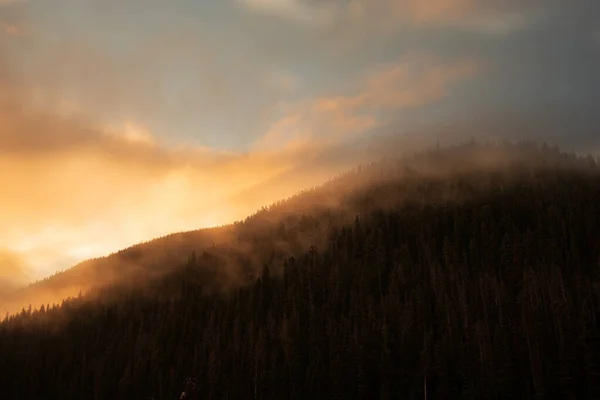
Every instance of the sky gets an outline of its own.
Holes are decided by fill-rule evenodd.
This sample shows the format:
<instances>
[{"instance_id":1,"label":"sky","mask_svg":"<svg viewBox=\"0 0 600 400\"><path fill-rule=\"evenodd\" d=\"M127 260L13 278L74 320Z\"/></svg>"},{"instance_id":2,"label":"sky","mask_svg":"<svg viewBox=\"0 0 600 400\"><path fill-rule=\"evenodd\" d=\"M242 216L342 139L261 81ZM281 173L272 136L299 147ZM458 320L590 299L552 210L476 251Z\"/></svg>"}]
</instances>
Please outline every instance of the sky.
<instances>
[{"instance_id":1,"label":"sky","mask_svg":"<svg viewBox=\"0 0 600 400\"><path fill-rule=\"evenodd\" d=\"M88 258L105 255L127 246L173 232L228 223L245 217L256 209L372 158L394 155L420 145L453 139L528 139L557 144L567 150L599 154L600 141L600 8L596 0L73 0L0 0L0 288L41 278Z\"/></svg>"}]
</instances>

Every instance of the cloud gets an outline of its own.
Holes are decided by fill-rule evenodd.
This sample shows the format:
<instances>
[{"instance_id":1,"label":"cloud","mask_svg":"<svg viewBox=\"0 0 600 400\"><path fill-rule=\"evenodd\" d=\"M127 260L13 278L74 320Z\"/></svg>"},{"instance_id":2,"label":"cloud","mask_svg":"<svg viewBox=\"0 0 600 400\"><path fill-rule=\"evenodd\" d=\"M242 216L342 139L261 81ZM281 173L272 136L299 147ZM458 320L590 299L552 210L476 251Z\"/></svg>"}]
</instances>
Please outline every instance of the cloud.
<instances>
[{"instance_id":1,"label":"cloud","mask_svg":"<svg viewBox=\"0 0 600 400\"><path fill-rule=\"evenodd\" d=\"M234 0L239 4L251 11L271 15L282 17L301 23L316 25L320 25L328 23L332 21L337 10L332 2L320 2L309 4L308 2L300 0Z\"/></svg>"},{"instance_id":2,"label":"cloud","mask_svg":"<svg viewBox=\"0 0 600 400\"><path fill-rule=\"evenodd\" d=\"M381 66L366 76L361 85L354 94L325 96L290 104L280 104L272 112L282 115L279 119L275 118L266 134L255 143L256 148L269 148L285 146L298 146L306 142L337 140L342 137L364 132L380 124L386 112L396 112L403 109L427 105L444 99L454 85L479 73L483 62L473 59L468 59L449 62L443 62L431 56L422 54L409 54L396 62Z\"/></svg>"},{"instance_id":3,"label":"cloud","mask_svg":"<svg viewBox=\"0 0 600 400\"><path fill-rule=\"evenodd\" d=\"M25 283L29 277L26 268L25 263L19 254L7 249L0 249L0 281L8 281L14 283Z\"/></svg>"},{"instance_id":4,"label":"cloud","mask_svg":"<svg viewBox=\"0 0 600 400\"><path fill-rule=\"evenodd\" d=\"M296 91L298 89L300 84L298 76L288 71L283 70L278 68L275 68L267 74L266 80L266 84L275 88L278 92L283 93L287 93Z\"/></svg>"},{"instance_id":5,"label":"cloud","mask_svg":"<svg viewBox=\"0 0 600 400\"><path fill-rule=\"evenodd\" d=\"M0 94L0 187L8 188L0 198L0 242L19 257L37 278L71 265L57 265L57 259L65 263L106 254L131 244L173 232L231 222L243 218L264 204L290 195L301 187L281 184L277 177L286 176L288 182L296 182L295 177L307 185L319 184L323 178L353 165L355 159L341 160L307 176L305 165L317 157L332 152L349 136L363 132L380 124L383 117L380 112L420 106L441 100L448 95L451 86L478 72L479 63L468 60L445 62L423 55L409 55L394 63L381 65L368 73L352 92L342 95L334 94L277 104L266 116L273 121L260 140L248 151L224 151L195 145L170 143L154 134L148 126L131 118L109 126L100 124L74 104L66 103L54 108L43 107L23 95L29 86L13 82L9 69L0 74L0 81L12 89ZM243 203L233 199L255 187L270 187L262 195ZM274 81L280 84L289 80L284 72Z\"/></svg>"},{"instance_id":6,"label":"cloud","mask_svg":"<svg viewBox=\"0 0 600 400\"><path fill-rule=\"evenodd\" d=\"M347 26L355 29L361 25L368 25L372 28L377 28L387 32L392 32L408 25L419 28L433 26L466 30L490 34L505 34L525 26L539 9L532 6L540 7L540 2L536 0L526 3L510 0L506 1L490 0L371 0L336 0L325 2L313 2L305 0L236 0L251 11L282 17L301 23L324 26Z\"/></svg>"},{"instance_id":7,"label":"cloud","mask_svg":"<svg viewBox=\"0 0 600 400\"><path fill-rule=\"evenodd\" d=\"M38 278L70 265L56 265L57 260L76 261L106 254L132 244L169 233L232 222L254 212L261 204L231 205L228 198L300 165L311 156L324 150L309 142L302 147L278 149L230 152L196 146L177 146L164 143L141 124L128 120L117 126L103 127L82 118L38 109L18 101L18 97L8 98L5 92L0 107L0 187L6 188L0 197L0 242L13 254L19 254L19 263L32 270L33 277ZM271 188L272 200L291 194ZM17 261L14 256L8 264L12 275Z\"/></svg>"},{"instance_id":8,"label":"cloud","mask_svg":"<svg viewBox=\"0 0 600 400\"><path fill-rule=\"evenodd\" d=\"M23 7L27 5L26 0L0 0L0 42L6 37L11 38L27 36L29 33L24 20L23 12Z\"/></svg>"},{"instance_id":9,"label":"cloud","mask_svg":"<svg viewBox=\"0 0 600 400\"><path fill-rule=\"evenodd\" d=\"M426 2L417 0L383 0L382 2L389 5L389 9L385 9L398 21L409 21L417 25L436 24L491 33L506 33L523 25L527 20L531 10L530 5L536 1L526 3L507 0L500 1L494 0L431 0Z\"/></svg>"},{"instance_id":10,"label":"cloud","mask_svg":"<svg viewBox=\"0 0 600 400\"><path fill-rule=\"evenodd\" d=\"M441 62L430 56L418 54L407 56L399 62L382 68L368 78L363 91L357 95L319 100L318 108L330 111L366 109L396 109L423 105L440 99L447 95L448 87L466 78L471 77L479 72L481 62L477 60L462 60L449 63Z\"/></svg>"},{"instance_id":11,"label":"cloud","mask_svg":"<svg viewBox=\"0 0 600 400\"><path fill-rule=\"evenodd\" d=\"M5 35L14 37L25 36L27 33L26 29L22 26L20 26L16 24L12 24L4 23L0 22L0 29Z\"/></svg>"},{"instance_id":12,"label":"cloud","mask_svg":"<svg viewBox=\"0 0 600 400\"><path fill-rule=\"evenodd\" d=\"M3 307L3 298L9 295L14 291L26 284L30 277L26 267L26 263L19 254L8 249L4 249L0 248L0 307ZM0 312L4 312L6 310L0 308Z\"/></svg>"}]
</instances>

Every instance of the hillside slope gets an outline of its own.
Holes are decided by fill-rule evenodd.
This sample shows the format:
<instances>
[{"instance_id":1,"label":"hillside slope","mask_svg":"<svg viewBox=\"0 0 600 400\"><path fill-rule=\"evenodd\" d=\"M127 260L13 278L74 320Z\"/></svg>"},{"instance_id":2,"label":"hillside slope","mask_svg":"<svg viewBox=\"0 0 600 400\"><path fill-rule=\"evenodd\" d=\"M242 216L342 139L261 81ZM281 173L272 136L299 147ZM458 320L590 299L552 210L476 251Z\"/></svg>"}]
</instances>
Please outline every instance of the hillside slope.
<instances>
[{"instance_id":1,"label":"hillside slope","mask_svg":"<svg viewBox=\"0 0 600 400\"><path fill-rule=\"evenodd\" d=\"M573 157L548 148L467 145L452 149L437 149L404 161L372 164L264 210L227 229L226 241L188 247L171 262L163 261L166 272L142 285L111 285L92 296L66 301L60 306L27 311L3 321L0 331L0 381L7 398L157 398L174 398L186 376L197 376L203 398L366 398L424 398L425 388L428 398L493 398L520 397L599 398L600 327L596 317L600 311L600 172L595 160ZM159 243L177 243L173 237L144 245L149 252Z\"/></svg>"},{"instance_id":2,"label":"hillside slope","mask_svg":"<svg viewBox=\"0 0 600 400\"><path fill-rule=\"evenodd\" d=\"M304 250L323 241L326 227L304 223L307 216L326 215L325 221L330 225L350 222L365 206L368 211L372 206L387 207L404 199L411 199L422 195L413 193L415 181L437 179L477 172L509 173L534 168L546 170L555 169L585 171L595 162L589 158L584 159L560 152L557 148L539 147L530 143L514 145L486 145L470 143L450 148L431 150L398 160L386 160L362 166L337 177L319 187L303 191L288 199L264 208L242 222L227 226L177 233L127 248L109 256L87 261L0 298L0 311L16 312L28 306L58 302L62 299L116 284L135 285L156 279L185 262L193 250L200 252L217 244L233 249L251 259L240 277L239 262L228 263L234 267L227 269L230 279L244 281L249 268L257 272L262 266L262 260L256 254L270 251L265 248L276 244L269 253L276 252L281 256ZM357 204L356 197L372 186L387 183L401 185L364 205ZM277 237L282 230L292 232L284 238ZM441 192L433 196L445 196ZM466 194L455 192L461 196Z\"/></svg>"}]
</instances>

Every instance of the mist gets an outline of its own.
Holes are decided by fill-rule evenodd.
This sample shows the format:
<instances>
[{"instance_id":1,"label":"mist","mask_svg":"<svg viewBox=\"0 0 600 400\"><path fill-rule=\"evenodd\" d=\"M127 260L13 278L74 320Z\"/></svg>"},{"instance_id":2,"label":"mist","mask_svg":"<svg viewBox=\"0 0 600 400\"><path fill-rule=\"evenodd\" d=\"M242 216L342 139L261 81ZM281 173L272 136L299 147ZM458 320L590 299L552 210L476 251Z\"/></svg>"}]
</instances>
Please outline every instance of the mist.
<instances>
[{"instance_id":1,"label":"mist","mask_svg":"<svg viewBox=\"0 0 600 400\"><path fill-rule=\"evenodd\" d=\"M210 262L201 267L214 274L203 285L217 292L227 292L253 282L262 272L265 263L272 266L272 273L279 274L285 258L304 253L312 248L321 249L335 230L350 225L365 212L388 212L404 204L435 202L464 202L487 196L485 180L467 190L446 186L443 182L470 177L474 180L500 173L506 184L522 178L531 168L553 172L559 164L563 170L586 170L594 165L595 157L576 157L560 152L559 147L543 145L541 153L537 144L486 144L459 142L454 146L426 145L402 156L383 158L375 163L366 161L356 168L346 169L319 182L271 200L287 189L275 180L231 198L228 203L240 210L245 206L253 209L231 223L218 227L175 233L126 248L107 256L86 261L27 286L25 275L20 286L6 279L0 293L0 312L16 313L29 306L60 304L65 299L83 294L92 301L107 288L140 290L188 265L191 257L209 257ZM18 260L11 260L7 254L3 265L14 267L9 279L19 277ZM422 189L433 185L440 190L429 191L428 198L423 197ZM282 192L264 194L271 187L281 187ZM367 207L363 202L365 194L370 196ZM324 225L310 221L329 221ZM312 179L318 179L318 175L312 174Z\"/></svg>"}]
</instances>

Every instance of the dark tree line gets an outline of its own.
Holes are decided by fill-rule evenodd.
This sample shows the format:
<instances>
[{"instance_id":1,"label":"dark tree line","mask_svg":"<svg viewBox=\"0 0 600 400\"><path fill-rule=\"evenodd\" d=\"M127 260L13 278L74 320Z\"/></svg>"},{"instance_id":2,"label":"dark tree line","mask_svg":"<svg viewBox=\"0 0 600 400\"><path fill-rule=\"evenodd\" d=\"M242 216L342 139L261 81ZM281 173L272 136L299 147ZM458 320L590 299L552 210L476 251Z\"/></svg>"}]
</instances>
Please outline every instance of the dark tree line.
<instances>
[{"instance_id":1,"label":"dark tree line","mask_svg":"<svg viewBox=\"0 0 600 400\"><path fill-rule=\"evenodd\" d=\"M196 376L202 399L407 399L600 398L600 178L595 160L543 155L553 149L530 150L544 162L529 162L516 168L394 181L376 181L378 166L368 167L373 184L350 195L345 202L354 215L349 223L340 223L344 211L331 209L295 217L293 230L283 219L261 225L261 216L277 211L266 209L246 221L249 236L254 229L269 229L273 238L324 230L327 241L283 257L275 257L267 242L261 247L262 273L248 285L220 291L221 269L233 259L243 263L243 257L222 258L231 249L214 247L193 253L186 264L159 280L138 289L106 289L93 302L82 297L8 317L0 324L0 397L8 399L177 399L186 376Z\"/></svg>"}]
</instances>

